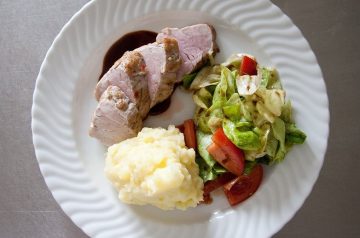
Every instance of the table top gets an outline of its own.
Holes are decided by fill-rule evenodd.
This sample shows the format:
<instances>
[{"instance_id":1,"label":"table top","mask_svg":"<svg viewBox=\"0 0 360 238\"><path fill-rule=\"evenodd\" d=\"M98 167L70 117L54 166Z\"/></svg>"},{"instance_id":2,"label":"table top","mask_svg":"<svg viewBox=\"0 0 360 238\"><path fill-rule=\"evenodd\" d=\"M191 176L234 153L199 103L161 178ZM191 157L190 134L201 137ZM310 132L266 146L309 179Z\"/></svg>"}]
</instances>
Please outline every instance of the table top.
<instances>
[{"instance_id":1,"label":"table top","mask_svg":"<svg viewBox=\"0 0 360 238\"><path fill-rule=\"evenodd\" d=\"M33 90L38 72L47 50L62 27L87 1L83 0L47 0L19 0L9 1L1 0L0 5L0 64L1 82L0 93L2 97L0 101L0 189L0 237L87 237L63 212L51 195L40 172L33 148L30 122ZM360 84L356 71L360 64L360 22L360 3L356 0L305 0L299 1L273 0L272 2L281 8L301 30L311 46L318 60L324 76L330 103L330 136L324 165L312 192L294 218L273 237L360 237L360 194L358 182L360 181L360 162L357 150L360 139L360 112L359 108L360 94L357 90Z\"/></svg>"}]
</instances>

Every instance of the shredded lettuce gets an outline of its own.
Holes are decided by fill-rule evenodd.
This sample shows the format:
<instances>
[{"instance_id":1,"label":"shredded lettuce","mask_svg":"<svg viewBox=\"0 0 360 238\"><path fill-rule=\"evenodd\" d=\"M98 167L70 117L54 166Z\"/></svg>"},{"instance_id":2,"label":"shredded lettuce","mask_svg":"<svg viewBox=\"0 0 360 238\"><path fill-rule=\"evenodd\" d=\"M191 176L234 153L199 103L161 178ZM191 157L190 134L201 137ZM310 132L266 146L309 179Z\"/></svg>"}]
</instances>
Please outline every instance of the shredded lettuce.
<instances>
[{"instance_id":1,"label":"shredded lettuce","mask_svg":"<svg viewBox=\"0 0 360 238\"><path fill-rule=\"evenodd\" d=\"M275 118L274 123L271 124L274 137L279 141L279 146L273 161L277 162L281 162L284 158L287 151L285 144L285 125L284 121L279 118Z\"/></svg>"},{"instance_id":2,"label":"shredded lettuce","mask_svg":"<svg viewBox=\"0 0 360 238\"><path fill-rule=\"evenodd\" d=\"M303 144L306 138L306 134L296 127L296 125L292 123L287 123L285 126L286 131L285 140L287 144Z\"/></svg>"},{"instance_id":3,"label":"shredded lettuce","mask_svg":"<svg viewBox=\"0 0 360 238\"><path fill-rule=\"evenodd\" d=\"M228 81L228 77L231 76L231 72L229 69L225 68L223 68L221 72L221 79L220 81L216 87L213 96L213 104L224 104L227 100Z\"/></svg>"},{"instance_id":4,"label":"shredded lettuce","mask_svg":"<svg viewBox=\"0 0 360 238\"><path fill-rule=\"evenodd\" d=\"M246 161L245 163L244 174L248 175L250 174L252 170L255 166L257 163L257 161Z\"/></svg>"},{"instance_id":5,"label":"shredded lettuce","mask_svg":"<svg viewBox=\"0 0 360 238\"><path fill-rule=\"evenodd\" d=\"M262 74L261 86L268 89L282 89L282 86L279 77L279 75L276 69L269 67L265 67L261 68L261 76Z\"/></svg>"},{"instance_id":6,"label":"shredded lettuce","mask_svg":"<svg viewBox=\"0 0 360 238\"><path fill-rule=\"evenodd\" d=\"M240 67L243 55L241 54L232 54L225 62L221 64L223 66L229 68L232 66L236 68L239 68Z\"/></svg>"},{"instance_id":7,"label":"shredded lettuce","mask_svg":"<svg viewBox=\"0 0 360 238\"><path fill-rule=\"evenodd\" d=\"M207 113L207 111L200 107L197 107L195 112L194 119L195 122L199 130L200 130L205 133L210 133L212 132L208 125L209 117L209 116Z\"/></svg>"},{"instance_id":8,"label":"shredded lettuce","mask_svg":"<svg viewBox=\"0 0 360 238\"><path fill-rule=\"evenodd\" d=\"M271 158L274 158L276 154L279 142L274 136L274 135L271 129L268 135L267 142L265 150L265 153L269 156L269 160Z\"/></svg>"},{"instance_id":9,"label":"shredded lettuce","mask_svg":"<svg viewBox=\"0 0 360 238\"><path fill-rule=\"evenodd\" d=\"M210 66L208 66L203 68L198 72L196 76L193 80L190 86L190 90L198 90L202 88L204 88L211 85L216 85L219 83L220 79L220 75L221 67L218 65L212 67Z\"/></svg>"},{"instance_id":10,"label":"shredded lettuce","mask_svg":"<svg viewBox=\"0 0 360 238\"><path fill-rule=\"evenodd\" d=\"M212 135L210 134L205 133L199 130L197 130L196 135L197 137L198 151L200 155L204 160L209 167L213 167L216 162L210 154L208 153L207 148L211 143L212 145L212 138L211 140Z\"/></svg>"},{"instance_id":11,"label":"shredded lettuce","mask_svg":"<svg viewBox=\"0 0 360 238\"><path fill-rule=\"evenodd\" d=\"M211 108L209 108L210 115L209 118L208 122L208 126L212 132L215 132L218 128L222 126L222 121L224 117L224 115L220 104L213 104Z\"/></svg>"},{"instance_id":12,"label":"shredded lettuce","mask_svg":"<svg viewBox=\"0 0 360 238\"><path fill-rule=\"evenodd\" d=\"M222 121L224 117L224 113L234 114L237 109L228 104L237 99L230 97L235 94L235 83L233 75L234 75L228 68L222 67L220 78L220 81L217 85L214 91L212 96L212 100L210 100L211 93L205 88L198 90L194 95L194 100L197 106L204 109L200 113L196 113L195 117L197 122L204 132L208 132L209 130L213 132L217 129L222 126ZM226 107L224 112L223 108Z\"/></svg>"},{"instance_id":13,"label":"shredded lettuce","mask_svg":"<svg viewBox=\"0 0 360 238\"><path fill-rule=\"evenodd\" d=\"M198 155L199 156L196 156L195 160L198 165L199 169L199 175L205 183L207 181L216 179L218 175L214 170L213 168L208 166L205 162L202 157Z\"/></svg>"},{"instance_id":14,"label":"shredded lettuce","mask_svg":"<svg viewBox=\"0 0 360 238\"><path fill-rule=\"evenodd\" d=\"M306 134L297 127L293 120L291 102L285 99L285 94L280 81L278 72L274 68L257 66L257 75L244 75L240 76L238 71L244 54L234 54L225 62L220 65L207 66L200 70L192 80L190 88L193 92L193 99L197 107L194 118L197 126L198 145L200 176L206 181L214 179L220 174L227 171L213 159L206 149L211 143L211 136L218 128L222 127L226 136L238 147L244 151L246 161L245 168L245 173L249 174L256 163L274 164L283 161L288 150L295 144L302 144L306 139Z\"/></svg>"},{"instance_id":15,"label":"shredded lettuce","mask_svg":"<svg viewBox=\"0 0 360 238\"><path fill-rule=\"evenodd\" d=\"M212 102L212 98L213 98L210 92L205 88L201 88L200 90L196 91L193 95L193 99L196 105L202 108L207 109L211 106Z\"/></svg>"},{"instance_id":16,"label":"shredded lettuce","mask_svg":"<svg viewBox=\"0 0 360 238\"><path fill-rule=\"evenodd\" d=\"M242 123L238 123L236 124L229 120L225 119L223 121L223 129L226 136L238 147L244 150L256 150L260 148L261 146L261 142L259 136L255 131L254 128L249 127L249 123L248 122Z\"/></svg>"},{"instance_id":17,"label":"shredded lettuce","mask_svg":"<svg viewBox=\"0 0 360 238\"><path fill-rule=\"evenodd\" d=\"M279 89L261 89L257 90L256 94L259 98L256 106L260 113L260 114L264 114L265 118L269 121L273 123L275 118L280 116L281 114L282 108L285 102L285 93L283 90Z\"/></svg>"},{"instance_id":18,"label":"shredded lettuce","mask_svg":"<svg viewBox=\"0 0 360 238\"><path fill-rule=\"evenodd\" d=\"M196 157L196 161L199 165L199 169L201 178L206 182L206 181L215 179L218 175L227 172L227 170L225 169L214 160L212 156L208 153L207 148L212 142L212 134L205 133L197 129L196 136L197 134L198 154L200 154Z\"/></svg>"},{"instance_id":19,"label":"shredded lettuce","mask_svg":"<svg viewBox=\"0 0 360 238\"><path fill-rule=\"evenodd\" d=\"M286 103L282 105L280 118L285 122L288 123L292 123L292 108L290 100L289 100L285 102Z\"/></svg>"},{"instance_id":20,"label":"shredded lettuce","mask_svg":"<svg viewBox=\"0 0 360 238\"><path fill-rule=\"evenodd\" d=\"M238 71L235 71L231 72L228 68L224 67L221 72L222 77L226 77L227 87L226 94L226 98L229 99L236 91L236 87L235 78L237 73L236 72Z\"/></svg>"},{"instance_id":21,"label":"shredded lettuce","mask_svg":"<svg viewBox=\"0 0 360 238\"><path fill-rule=\"evenodd\" d=\"M269 124L264 124L259 128L255 128L254 131L259 135L260 139L261 146L259 149L255 150L244 151L246 160L250 161L254 161L254 160L264 156L266 155L266 149L268 141L270 130L271 132L271 128Z\"/></svg>"},{"instance_id":22,"label":"shredded lettuce","mask_svg":"<svg viewBox=\"0 0 360 238\"><path fill-rule=\"evenodd\" d=\"M230 70L234 70L234 69L238 70L240 68L242 61L243 57L246 56L250 58L255 60L256 61L255 57L251 55L247 54L236 53L238 54L233 54L224 62L221 65L226 67L230 69Z\"/></svg>"},{"instance_id":23,"label":"shredded lettuce","mask_svg":"<svg viewBox=\"0 0 360 238\"><path fill-rule=\"evenodd\" d=\"M218 175L228 172L225 168L223 168L220 164L216 163L213 167L213 171Z\"/></svg>"},{"instance_id":24,"label":"shredded lettuce","mask_svg":"<svg viewBox=\"0 0 360 238\"><path fill-rule=\"evenodd\" d=\"M224 115L232 121L237 121L241 119L242 112L241 111L241 100L239 94L235 93L231 95L231 96L222 108Z\"/></svg>"},{"instance_id":25,"label":"shredded lettuce","mask_svg":"<svg viewBox=\"0 0 360 238\"><path fill-rule=\"evenodd\" d=\"M192 83L195 78L197 74L198 73L193 73L191 74L187 74L183 76L183 80L182 78L184 88L188 89Z\"/></svg>"}]
</instances>

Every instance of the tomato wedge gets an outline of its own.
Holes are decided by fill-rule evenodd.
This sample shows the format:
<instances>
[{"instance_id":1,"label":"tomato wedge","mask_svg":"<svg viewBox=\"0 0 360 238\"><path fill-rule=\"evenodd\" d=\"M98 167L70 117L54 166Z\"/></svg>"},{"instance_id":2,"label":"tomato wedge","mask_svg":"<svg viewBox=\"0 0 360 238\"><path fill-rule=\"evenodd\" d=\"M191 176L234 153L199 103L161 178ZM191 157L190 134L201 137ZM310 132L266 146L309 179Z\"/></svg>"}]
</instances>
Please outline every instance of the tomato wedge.
<instances>
[{"instance_id":1,"label":"tomato wedge","mask_svg":"<svg viewBox=\"0 0 360 238\"><path fill-rule=\"evenodd\" d=\"M204 192L203 196L203 200L201 201L200 202L200 203L205 204L211 204L212 202L212 198L210 194L205 194Z\"/></svg>"},{"instance_id":2,"label":"tomato wedge","mask_svg":"<svg viewBox=\"0 0 360 238\"><path fill-rule=\"evenodd\" d=\"M234 174L230 173L227 172L217 177L216 179L208 181L204 184L204 194L208 194L217 189L228 183L230 181L236 178L236 177Z\"/></svg>"},{"instance_id":3,"label":"tomato wedge","mask_svg":"<svg viewBox=\"0 0 360 238\"><path fill-rule=\"evenodd\" d=\"M232 143L226 136L222 128L218 128L215 132L212 137L213 144L208 147L208 151L214 158L218 162L229 171L239 176L243 174L245 162L244 155L243 151Z\"/></svg>"},{"instance_id":4,"label":"tomato wedge","mask_svg":"<svg viewBox=\"0 0 360 238\"><path fill-rule=\"evenodd\" d=\"M178 129L180 129L178 130L182 133L184 133L184 124L179 124L181 125L174 126Z\"/></svg>"},{"instance_id":5,"label":"tomato wedge","mask_svg":"<svg viewBox=\"0 0 360 238\"><path fill-rule=\"evenodd\" d=\"M215 143L213 143L207 147L207 150L212 157L225 168L232 173L239 176L242 174L243 170L242 170L240 162L238 161L231 160L227 154Z\"/></svg>"},{"instance_id":6,"label":"tomato wedge","mask_svg":"<svg viewBox=\"0 0 360 238\"><path fill-rule=\"evenodd\" d=\"M196 137L196 133L194 121L191 119L187 119L189 120L184 121L184 131L185 143L188 148L193 148L195 151L197 147Z\"/></svg>"},{"instance_id":7,"label":"tomato wedge","mask_svg":"<svg viewBox=\"0 0 360 238\"><path fill-rule=\"evenodd\" d=\"M206 204L210 204L212 201L212 199L210 193L215 190L223 186L223 185L236 178L236 175L233 174L229 172L225 172L227 173L222 174L216 178L216 179L205 182L203 191L203 199L202 203Z\"/></svg>"},{"instance_id":8,"label":"tomato wedge","mask_svg":"<svg viewBox=\"0 0 360 238\"><path fill-rule=\"evenodd\" d=\"M225 194L227 197L229 204L233 206L247 199L254 194L257 190L262 180L263 176L263 169L261 165L257 164L253 169L249 175L245 175L245 174L234 179L228 183L224 185L223 189Z\"/></svg>"},{"instance_id":9,"label":"tomato wedge","mask_svg":"<svg viewBox=\"0 0 360 238\"><path fill-rule=\"evenodd\" d=\"M245 55L242 60L240 67L240 75L256 75L257 73L257 62L253 59Z\"/></svg>"}]
</instances>

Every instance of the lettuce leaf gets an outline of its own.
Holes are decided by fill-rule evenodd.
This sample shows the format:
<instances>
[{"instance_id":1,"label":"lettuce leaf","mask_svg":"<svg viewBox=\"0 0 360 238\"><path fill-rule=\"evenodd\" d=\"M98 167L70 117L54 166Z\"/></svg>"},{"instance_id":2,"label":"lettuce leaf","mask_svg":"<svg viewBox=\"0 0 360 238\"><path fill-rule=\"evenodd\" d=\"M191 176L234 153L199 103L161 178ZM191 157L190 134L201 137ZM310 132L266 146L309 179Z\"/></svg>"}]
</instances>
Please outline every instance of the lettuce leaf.
<instances>
[{"instance_id":1,"label":"lettuce leaf","mask_svg":"<svg viewBox=\"0 0 360 238\"><path fill-rule=\"evenodd\" d=\"M232 68L238 68L236 69L240 68L241 63L243 56L242 54L232 54L226 61L221 64L221 65L226 67L229 68L232 66L234 67Z\"/></svg>"},{"instance_id":2,"label":"lettuce leaf","mask_svg":"<svg viewBox=\"0 0 360 238\"><path fill-rule=\"evenodd\" d=\"M231 72L228 68L221 66L221 70L220 81L217 85L214 91L213 96L206 88L202 88L193 94L193 98L198 107L204 109L195 115L197 124L201 129L203 131L209 132L209 131L213 132L217 129L222 126L222 119L226 116L232 120L239 120L241 115L241 103L239 95L236 93L235 78L237 72ZM210 99L212 95L212 102Z\"/></svg>"},{"instance_id":3,"label":"lettuce leaf","mask_svg":"<svg viewBox=\"0 0 360 238\"><path fill-rule=\"evenodd\" d=\"M204 183L207 181L216 179L218 175L213 169L212 167L209 167L201 156L197 155L195 159L196 163L198 164L199 170L199 175L202 179Z\"/></svg>"},{"instance_id":4,"label":"lettuce leaf","mask_svg":"<svg viewBox=\"0 0 360 238\"><path fill-rule=\"evenodd\" d=\"M199 167L199 174L201 178L202 178L204 182L215 179L220 174L227 172L227 170L225 169L214 160L212 156L208 153L207 148L212 142L212 134L208 134L203 132L197 129L196 134L197 135L198 153L199 153L196 158L196 162L198 163Z\"/></svg>"},{"instance_id":5,"label":"lettuce leaf","mask_svg":"<svg viewBox=\"0 0 360 238\"><path fill-rule=\"evenodd\" d=\"M271 125L274 137L279 141L279 146L274 158L273 157L273 162L280 162L284 159L287 152L287 149L285 145L285 125L284 121L279 118L275 118L274 123Z\"/></svg>"},{"instance_id":6,"label":"lettuce leaf","mask_svg":"<svg viewBox=\"0 0 360 238\"><path fill-rule=\"evenodd\" d=\"M224 114L228 118L232 121L236 121L240 120L242 115L241 108L241 101L240 96L236 93L234 93L228 100L225 104L222 109Z\"/></svg>"},{"instance_id":7,"label":"lettuce leaf","mask_svg":"<svg viewBox=\"0 0 360 238\"><path fill-rule=\"evenodd\" d=\"M244 150L256 150L260 148L261 146L261 142L258 134L255 133L254 129L249 127L249 122L243 122L235 124L235 123L229 120L225 119L223 121L223 129L226 136L238 147Z\"/></svg>"},{"instance_id":8,"label":"lettuce leaf","mask_svg":"<svg viewBox=\"0 0 360 238\"><path fill-rule=\"evenodd\" d=\"M250 174L252 170L255 166L257 163L257 161L245 161L245 165L244 172L245 175L249 175Z\"/></svg>"},{"instance_id":9,"label":"lettuce leaf","mask_svg":"<svg viewBox=\"0 0 360 238\"><path fill-rule=\"evenodd\" d=\"M207 148L209 145L213 143L211 138L212 136L212 134L208 134L203 132L199 130L197 130L196 133L198 149L198 151L200 155L204 160L209 167L213 167L216 162L210 154L208 153Z\"/></svg>"},{"instance_id":10,"label":"lettuce leaf","mask_svg":"<svg viewBox=\"0 0 360 238\"><path fill-rule=\"evenodd\" d=\"M236 91L236 85L235 78L237 74L237 71L230 71L228 68L224 67L223 67L221 71L221 75L222 77L226 77L227 85L226 98L229 99Z\"/></svg>"},{"instance_id":11,"label":"lettuce leaf","mask_svg":"<svg viewBox=\"0 0 360 238\"><path fill-rule=\"evenodd\" d=\"M289 100L284 103L286 104L283 104L281 110L281 114L280 118L285 122L287 123L291 123L292 121L292 108L290 100Z\"/></svg>"},{"instance_id":12,"label":"lettuce leaf","mask_svg":"<svg viewBox=\"0 0 360 238\"><path fill-rule=\"evenodd\" d=\"M296 125L292 123L287 123L285 126L286 131L285 140L287 144L303 144L306 138L306 134L296 127Z\"/></svg>"},{"instance_id":13,"label":"lettuce leaf","mask_svg":"<svg viewBox=\"0 0 360 238\"><path fill-rule=\"evenodd\" d=\"M217 128L222 127L227 137L238 147L244 151L246 162L246 171L250 173L252 166L257 163L271 164L282 161L292 145L304 143L306 136L304 132L297 128L292 118L292 109L291 102L285 100L285 92L282 88L278 72L273 68L258 66L256 76L238 76L238 70L244 54L237 54L230 57L227 61L220 65L210 66L202 68L193 79L190 88L193 92L193 100L197 106L194 118L198 129L197 135L199 156L196 158L199 163L200 175L205 181L214 179L221 173L227 171L213 159L206 149L211 142L211 135Z\"/></svg>"},{"instance_id":14,"label":"lettuce leaf","mask_svg":"<svg viewBox=\"0 0 360 238\"><path fill-rule=\"evenodd\" d=\"M266 151L267 146L268 142L269 135L271 130L271 128L269 124L265 124L260 127L261 128L256 127L254 128L254 132L258 134L260 139L261 147L257 150L244 151L245 153L245 159L248 161L254 161L254 160L264 156L267 154Z\"/></svg>"},{"instance_id":15,"label":"lettuce leaf","mask_svg":"<svg viewBox=\"0 0 360 238\"><path fill-rule=\"evenodd\" d=\"M275 157L277 150L279 142L274 136L274 135L271 129L270 131L267 140L266 148L265 149L265 153L269 156L270 160Z\"/></svg>"},{"instance_id":16,"label":"lettuce leaf","mask_svg":"<svg viewBox=\"0 0 360 238\"><path fill-rule=\"evenodd\" d=\"M195 111L194 119L195 123L200 130L205 133L210 133L212 132L208 125L209 115L208 115L206 110L200 107L197 107Z\"/></svg>"},{"instance_id":17,"label":"lettuce leaf","mask_svg":"<svg viewBox=\"0 0 360 238\"><path fill-rule=\"evenodd\" d=\"M220 128L222 126L222 122L224 117L222 110L219 106L218 108L215 108L211 113L208 120L208 124L207 124L213 134L218 128Z\"/></svg>"},{"instance_id":18,"label":"lettuce leaf","mask_svg":"<svg viewBox=\"0 0 360 238\"><path fill-rule=\"evenodd\" d=\"M224 70L225 68L221 70L221 79L219 83L216 87L213 95L213 99L212 103L215 104L224 104L227 100L227 91L228 87L227 78L228 74L231 74L231 71L227 69L228 70Z\"/></svg>"},{"instance_id":19,"label":"lettuce leaf","mask_svg":"<svg viewBox=\"0 0 360 238\"><path fill-rule=\"evenodd\" d=\"M200 90L198 89L204 88L211 85L216 85L218 84L220 80L220 77L221 67L218 65L214 66L208 66L203 68L198 72L196 76L193 80L190 86L190 90Z\"/></svg>"},{"instance_id":20,"label":"lettuce leaf","mask_svg":"<svg viewBox=\"0 0 360 238\"><path fill-rule=\"evenodd\" d=\"M183 82L183 84L184 88L188 89L192 83L195 78L197 74L197 72L194 72L196 73L188 74L184 75L182 80Z\"/></svg>"},{"instance_id":21,"label":"lettuce leaf","mask_svg":"<svg viewBox=\"0 0 360 238\"><path fill-rule=\"evenodd\" d=\"M225 168L224 168L218 163L216 163L213 167L213 171L218 175L228 172Z\"/></svg>"},{"instance_id":22,"label":"lettuce leaf","mask_svg":"<svg viewBox=\"0 0 360 238\"><path fill-rule=\"evenodd\" d=\"M202 108L207 109L211 106L212 102L212 96L210 92L205 88L201 88L200 90L196 91L193 95L193 99L196 105Z\"/></svg>"},{"instance_id":23,"label":"lettuce leaf","mask_svg":"<svg viewBox=\"0 0 360 238\"><path fill-rule=\"evenodd\" d=\"M258 101L264 109L262 110L265 110L272 115L273 118L275 117L279 117L281 114L282 108L285 102L285 93L283 90L279 89L273 89L269 90L263 89L259 89L256 93L257 96L261 99ZM270 122L273 122L273 119L272 120L271 118Z\"/></svg>"},{"instance_id":24,"label":"lettuce leaf","mask_svg":"<svg viewBox=\"0 0 360 238\"><path fill-rule=\"evenodd\" d=\"M262 88L263 87L269 89L282 89L282 86L279 77L279 75L276 69L271 67L262 67L261 70L262 79L260 84Z\"/></svg>"}]
</instances>

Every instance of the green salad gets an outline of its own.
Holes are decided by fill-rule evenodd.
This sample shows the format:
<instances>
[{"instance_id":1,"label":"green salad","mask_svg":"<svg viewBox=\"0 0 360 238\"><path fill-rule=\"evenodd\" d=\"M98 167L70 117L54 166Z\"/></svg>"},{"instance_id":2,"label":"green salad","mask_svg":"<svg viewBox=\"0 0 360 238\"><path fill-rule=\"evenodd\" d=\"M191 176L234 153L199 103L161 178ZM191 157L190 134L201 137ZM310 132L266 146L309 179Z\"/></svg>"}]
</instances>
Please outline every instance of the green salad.
<instances>
[{"instance_id":1,"label":"green salad","mask_svg":"<svg viewBox=\"0 0 360 238\"><path fill-rule=\"evenodd\" d=\"M199 165L200 175L205 182L210 182L218 179L222 175L230 172L234 175L233 180L243 176L250 176L253 170L260 164L272 165L282 161L293 145L305 143L306 135L296 125L292 117L292 111L291 102L286 99L286 94L282 86L278 73L275 68L260 66L253 56L244 54L234 54L225 62L219 65L206 66L196 73L185 77L183 85L193 92L193 99L196 105L196 111L194 117L197 147L197 156L196 161ZM262 177L262 170L260 181Z\"/></svg>"}]
</instances>

